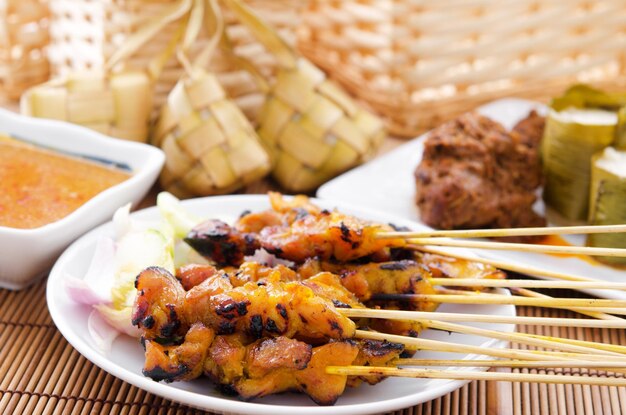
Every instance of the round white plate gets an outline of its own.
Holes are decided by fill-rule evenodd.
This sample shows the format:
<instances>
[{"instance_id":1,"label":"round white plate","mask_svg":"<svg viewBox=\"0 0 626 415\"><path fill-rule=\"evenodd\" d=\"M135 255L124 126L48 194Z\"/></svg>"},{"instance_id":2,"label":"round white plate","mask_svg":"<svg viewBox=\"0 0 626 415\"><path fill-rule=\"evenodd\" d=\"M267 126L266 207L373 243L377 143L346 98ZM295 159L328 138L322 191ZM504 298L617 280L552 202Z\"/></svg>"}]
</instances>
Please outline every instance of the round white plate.
<instances>
[{"instance_id":1,"label":"round white plate","mask_svg":"<svg viewBox=\"0 0 626 415\"><path fill-rule=\"evenodd\" d=\"M290 393L267 397L251 402L243 402L235 398L220 395L207 379L167 384L155 382L141 374L144 359L143 350L137 339L122 336L116 340L110 353L106 356L100 352L91 339L87 330L87 319L90 307L74 303L65 292L63 278L66 273L79 276L85 273L93 254L96 242L101 235L113 236L113 228L110 222L93 230L76 241L61 255L50 274L47 286L47 302L53 320L66 339L85 357L101 368L115 376L149 392L192 406L218 412L249 414L323 414L363 414L386 412L408 407L437 398L464 385L467 381L406 379L390 378L375 386L365 385L355 389L347 389L332 409L316 405L305 395ZM244 210L258 211L269 208L268 197L259 195L213 197L184 201L183 206L193 213L206 218L214 217L235 219ZM388 222L417 229L422 227L414 222L388 215L325 200L314 200L319 205L328 209L337 208L343 212L384 223ZM480 337L426 330L421 337L472 345L479 345L492 348L503 347L503 342ZM515 316L515 307L507 306L443 305L439 311L477 313L494 315ZM431 352L419 352L416 357L439 359L461 358L474 359L479 356ZM132 214L133 218L151 221L159 220L157 208L150 208ZM508 332L513 330L513 325L474 325Z\"/></svg>"},{"instance_id":2,"label":"round white plate","mask_svg":"<svg viewBox=\"0 0 626 415\"><path fill-rule=\"evenodd\" d=\"M350 171L322 185L316 194L320 198L367 206L412 220L419 220L419 212L415 203L415 181L413 173L422 159L423 145L428 132L388 153ZM525 263L541 270L565 273L612 282L622 282L626 280L626 271L596 262L591 263L575 257L565 257L516 251L476 250L475 252L482 256L523 266ZM536 102L518 99L502 99L477 108L478 112L502 124L505 128L510 129L520 120L527 116L531 108L543 112L547 111L545 106ZM626 299L626 292L615 290L582 290L593 295L607 298ZM584 236L578 235L564 236L572 245L584 245ZM540 199L534 207L537 212L543 215L545 209Z\"/></svg>"}]
</instances>

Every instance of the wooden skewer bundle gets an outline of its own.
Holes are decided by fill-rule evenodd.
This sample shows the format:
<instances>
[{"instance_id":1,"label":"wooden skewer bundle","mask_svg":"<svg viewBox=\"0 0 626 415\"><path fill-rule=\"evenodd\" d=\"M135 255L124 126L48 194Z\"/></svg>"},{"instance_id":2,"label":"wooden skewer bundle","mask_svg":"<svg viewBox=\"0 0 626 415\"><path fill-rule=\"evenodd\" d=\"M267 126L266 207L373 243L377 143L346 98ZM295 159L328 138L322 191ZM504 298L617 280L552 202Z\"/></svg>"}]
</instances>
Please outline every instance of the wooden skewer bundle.
<instances>
[{"instance_id":1,"label":"wooden skewer bundle","mask_svg":"<svg viewBox=\"0 0 626 415\"><path fill-rule=\"evenodd\" d=\"M504 323L515 324L599 328L626 328L626 320L611 314L626 314L626 301L610 299L556 298L530 290L528 288L586 290L590 289L617 290L626 291L626 283L601 281L590 278L547 271L501 261L489 260L435 249L430 246L440 246L516 250L527 252L613 256L626 257L626 249L521 244L475 241L461 241L447 238L451 237L464 238L603 233L626 232L625 225L541 228L468 230L410 232L381 232L376 237L380 239L407 239L410 247L423 252L465 259L507 270L551 278L547 281L458 278L430 278L430 284L441 287L437 294L377 294L372 300L451 303L462 304L508 304L568 309L595 318L579 319L529 317L511 317L470 314L435 313L415 311L376 309L340 309L345 316L418 321L427 328L496 339L549 349L544 351L487 348L357 330L358 338L393 341L418 349L457 353L473 353L501 360L458 360L396 359L395 367L333 366L327 367L327 373L356 376L375 375L436 379L486 380L619 386L626 386L626 378L518 373L502 373L478 372L474 370L458 371L458 367L485 368L501 367L538 369L549 368L594 368L622 375L626 374L626 346L534 335L516 332L506 332L458 324L460 322ZM511 288L512 296L477 291L481 288ZM433 370L428 367L449 366L455 370ZM476 290L461 290L447 287L470 287Z\"/></svg>"},{"instance_id":2,"label":"wooden skewer bundle","mask_svg":"<svg viewBox=\"0 0 626 415\"><path fill-rule=\"evenodd\" d=\"M468 241L449 239L449 237L464 238L501 237L543 235L586 234L613 233L626 233L626 224L614 225L575 226L561 227L506 228L500 229L452 230L393 232L381 232L376 235L378 239L405 239L413 244L421 246L425 245L500 250L513 250L525 252L602 256L626 257L626 249L589 247L544 245L517 243L494 242L488 241Z\"/></svg>"},{"instance_id":3,"label":"wooden skewer bundle","mask_svg":"<svg viewBox=\"0 0 626 415\"><path fill-rule=\"evenodd\" d=\"M428 328L492 338L551 349L547 352L509 349L490 349L421 339L405 338L377 333L357 332L358 337L394 341L422 349L455 352L475 353L503 360L455 360L397 359L395 367L328 367L326 372L347 375L379 374L390 376L436 379L489 380L505 381L620 386L626 386L625 378L490 372L427 369L434 366L485 368L503 367L518 368L593 368L621 374L626 373L626 346L533 335L515 332L510 333L457 324L453 322L511 323L534 325L551 325L569 327L624 327L625 320L610 314L626 314L626 301L605 299L555 298L529 290L527 288L590 289L626 290L626 283L610 283L582 277L533 269L501 261L485 260L434 249L425 245L497 249L510 249L531 252L626 256L625 249L549 246L489 242L449 240L445 237L465 238L588 233L607 233L626 232L626 225L609 226L589 226L549 228L503 229L419 232L388 232L379 234L378 238L406 238L418 251L449 256L483 263L507 270L549 277L551 281L521 280L430 278L431 285L442 287L437 294L399 294L374 296L375 300L412 301L433 301L443 303L478 304L507 304L562 308L588 315L597 319L551 319L532 317L511 317L388 310L341 310L345 315L378 318L418 320ZM517 295L510 296L474 291L451 289L446 287L509 288Z\"/></svg>"}]
</instances>

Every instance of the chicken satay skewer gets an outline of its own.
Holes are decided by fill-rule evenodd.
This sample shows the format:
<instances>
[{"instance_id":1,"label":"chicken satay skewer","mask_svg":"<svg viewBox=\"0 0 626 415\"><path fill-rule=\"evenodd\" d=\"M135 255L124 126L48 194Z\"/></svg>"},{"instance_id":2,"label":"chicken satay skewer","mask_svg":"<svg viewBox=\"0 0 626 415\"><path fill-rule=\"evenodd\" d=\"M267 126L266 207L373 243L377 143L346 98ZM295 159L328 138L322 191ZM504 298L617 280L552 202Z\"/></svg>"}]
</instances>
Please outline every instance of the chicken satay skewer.
<instances>
[{"instance_id":1,"label":"chicken satay skewer","mask_svg":"<svg viewBox=\"0 0 626 415\"><path fill-rule=\"evenodd\" d=\"M376 238L381 239L395 239L402 238L406 239L419 238L445 237L466 238L495 237L528 236L562 235L575 234L619 233L626 233L626 224L620 224L618 225L596 225L553 227L506 228L490 229L450 230L417 231L397 232L381 232L377 233Z\"/></svg>"},{"instance_id":2,"label":"chicken satay skewer","mask_svg":"<svg viewBox=\"0 0 626 415\"><path fill-rule=\"evenodd\" d=\"M504 270L511 271L523 274L541 276L557 280L572 281L583 281L599 283L603 283L603 281L598 279L563 273L532 267L511 262L488 259L471 255L463 254L455 251L451 251L423 246L410 245L405 248L410 248L418 251L460 259L479 263L492 266Z\"/></svg>"},{"instance_id":3,"label":"chicken satay skewer","mask_svg":"<svg viewBox=\"0 0 626 415\"><path fill-rule=\"evenodd\" d=\"M609 386L626 386L626 379L622 378L601 378L589 376L533 374L516 373L462 371L437 370L427 369L360 366L328 366L326 369L327 373L339 375L354 376L376 375L415 378L441 379L472 380L506 381L511 382L527 382L557 384L571 384L586 385Z\"/></svg>"},{"instance_id":4,"label":"chicken satay skewer","mask_svg":"<svg viewBox=\"0 0 626 415\"><path fill-rule=\"evenodd\" d=\"M588 319L541 317L509 316L505 316L478 314L458 313L432 312L397 310L374 309L370 308L353 308L351 309L343 308L336 309L345 316L353 318L372 318L406 320L433 320L449 322L476 322L500 324L517 324L547 326L572 327L593 328L626 328L626 320L622 319L616 320L604 320Z\"/></svg>"}]
</instances>

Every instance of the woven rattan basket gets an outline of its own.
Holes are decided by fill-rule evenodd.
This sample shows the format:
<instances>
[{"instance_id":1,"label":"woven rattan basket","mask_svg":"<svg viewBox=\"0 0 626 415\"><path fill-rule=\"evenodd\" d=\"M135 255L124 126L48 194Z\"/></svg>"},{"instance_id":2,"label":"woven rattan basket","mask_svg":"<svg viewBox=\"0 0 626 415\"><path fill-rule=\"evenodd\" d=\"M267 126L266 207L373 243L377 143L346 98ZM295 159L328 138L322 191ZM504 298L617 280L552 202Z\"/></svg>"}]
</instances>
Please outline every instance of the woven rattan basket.
<instances>
[{"instance_id":1,"label":"woven rattan basket","mask_svg":"<svg viewBox=\"0 0 626 415\"><path fill-rule=\"evenodd\" d=\"M159 15L165 8L172 4L175 0L50 0L52 13L50 58L55 74L60 75L79 70L92 69L101 69L114 51L147 20ZM264 99L249 75L235 66L218 53L212 60L209 70L216 74L230 97L234 98L250 118L254 118ZM249 0L246 2L275 27L290 42L295 43L295 28L299 25L299 11L302 3L298 0ZM275 71L275 60L231 14L225 13L228 33L236 52L249 59L269 77ZM161 52L176 30L178 22L169 25L125 62L130 68L145 69L148 62ZM157 110L163 105L168 94L183 75L183 68L173 55L165 66L155 86L154 105ZM191 60L205 46L208 36L202 32L189 54Z\"/></svg>"},{"instance_id":2,"label":"woven rattan basket","mask_svg":"<svg viewBox=\"0 0 626 415\"><path fill-rule=\"evenodd\" d=\"M17 99L23 91L29 87L47 80L49 75L49 64L44 50L49 42L48 24L49 20L48 0L0 0L0 95L10 99Z\"/></svg>"},{"instance_id":3,"label":"woven rattan basket","mask_svg":"<svg viewBox=\"0 0 626 415\"><path fill-rule=\"evenodd\" d=\"M541 99L557 95L570 84L579 81L601 83L605 81L626 82L626 3L622 0L424 0L403 1L383 0L310 0L299 39L300 50L314 62L329 72L385 119L392 133L411 136L473 107L482 102L509 95Z\"/></svg>"}]
</instances>

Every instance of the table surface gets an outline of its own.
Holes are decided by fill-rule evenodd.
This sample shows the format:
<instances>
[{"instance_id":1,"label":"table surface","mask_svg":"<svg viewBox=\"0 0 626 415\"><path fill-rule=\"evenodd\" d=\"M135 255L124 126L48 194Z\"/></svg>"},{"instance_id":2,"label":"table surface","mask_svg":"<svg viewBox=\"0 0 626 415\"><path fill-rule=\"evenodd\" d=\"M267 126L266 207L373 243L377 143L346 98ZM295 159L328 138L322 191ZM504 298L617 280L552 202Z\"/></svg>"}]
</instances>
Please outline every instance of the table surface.
<instances>
[{"instance_id":1,"label":"table surface","mask_svg":"<svg viewBox=\"0 0 626 415\"><path fill-rule=\"evenodd\" d=\"M100 413L123 414L172 414L205 413L153 395L113 377L89 362L68 344L52 322L45 300L45 279L22 291L0 290L0 414L89 414ZM464 387L433 401L397 412L396 414L460 414L467 415L502 414L626 414L626 388L589 386L547 385L480 381L469 383ZM519 326L517 331L626 345L626 331L620 330ZM540 308L518 307L518 315L554 317L573 317L571 312ZM271 181L266 180L245 188L241 193L261 193L277 187ZM399 145L403 141L389 138L381 149L381 153ZM155 188L139 207L154 205ZM555 371L522 370L528 373L554 373ZM561 295L577 296L572 292L565 292ZM522 345L512 344L516 348L529 348Z\"/></svg>"}]
</instances>

